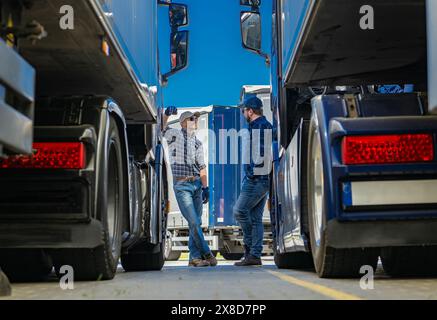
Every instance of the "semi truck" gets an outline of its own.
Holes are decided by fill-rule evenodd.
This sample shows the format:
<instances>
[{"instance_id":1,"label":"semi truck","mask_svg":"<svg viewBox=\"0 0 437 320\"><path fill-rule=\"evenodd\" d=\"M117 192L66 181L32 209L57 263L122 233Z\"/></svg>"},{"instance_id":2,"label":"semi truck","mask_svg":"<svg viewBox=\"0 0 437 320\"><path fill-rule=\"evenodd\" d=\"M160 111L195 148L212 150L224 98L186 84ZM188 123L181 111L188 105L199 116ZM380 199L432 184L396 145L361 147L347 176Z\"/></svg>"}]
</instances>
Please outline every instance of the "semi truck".
<instances>
[{"instance_id":1,"label":"semi truck","mask_svg":"<svg viewBox=\"0 0 437 320\"><path fill-rule=\"evenodd\" d=\"M54 268L58 276L74 272L74 280L106 280L115 277L119 260L126 271L161 269L164 263L164 250L168 204L167 165L161 144L160 121L163 100L162 87L171 75L185 68L187 64L188 31L178 29L188 25L187 7L170 1L108 0L26 0L20 1L0 0L0 262L0 266L11 279L16 281L44 279ZM169 59L171 71L161 74L158 56L158 6L168 6L171 31Z\"/></svg>"},{"instance_id":2,"label":"semi truck","mask_svg":"<svg viewBox=\"0 0 437 320\"><path fill-rule=\"evenodd\" d=\"M385 272L392 276L437 275L437 179L436 139L437 119L434 115L437 103L436 86L437 39L436 2L419 0L386 1L382 0L272 0L272 51L267 55L262 51L261 26L260 1L241 0L241 26L243 47L263 56L270 67L271 97L275 132L272 144L274 162L271 177L271 213L274 236L275 263L280 268L301 268L314 267L319 277L358 277L366 266L376 269L379 257ZM394 85L404 89L407 84L415 90L401 90L396 93L378 91L379 86Z\"/></svg>"}]
</instances>

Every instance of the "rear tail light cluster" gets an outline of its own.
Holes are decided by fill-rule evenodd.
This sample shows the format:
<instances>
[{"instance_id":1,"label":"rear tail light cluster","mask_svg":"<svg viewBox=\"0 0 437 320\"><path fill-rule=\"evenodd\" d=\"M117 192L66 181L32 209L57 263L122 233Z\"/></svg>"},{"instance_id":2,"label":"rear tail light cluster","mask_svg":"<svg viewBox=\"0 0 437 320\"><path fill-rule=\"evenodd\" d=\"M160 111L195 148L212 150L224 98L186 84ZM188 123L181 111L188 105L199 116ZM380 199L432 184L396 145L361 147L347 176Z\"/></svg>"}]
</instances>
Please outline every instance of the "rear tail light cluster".
<instances>
[{"instance_id":1,"label":"rear tail light cluster","mask_svg":"<svg viewBox=\"0 0 437 320\"><path fill-rule=\"evenodd\" d=\"M85 147L83 143L77 142L49 142L45 143L33 143L34 154L30 156L12 156L5 159L0 159L0 168L27 168L50 169L81 169L85 168Z\"/></svg>"},{"instance_id":2,"label":"rear tail light cluster","mask_svg":"<svg viewBox=\"0 0 437 320\"><path fill-rule=\"evenodd\" d=\"M367 164L411 163L420 162L429 162L434 160L434 143L432 134L402 134L398 135L359 136L348 136L343 138L342 145L342 161L344 165Z\"/></svg>"}]
</instances>

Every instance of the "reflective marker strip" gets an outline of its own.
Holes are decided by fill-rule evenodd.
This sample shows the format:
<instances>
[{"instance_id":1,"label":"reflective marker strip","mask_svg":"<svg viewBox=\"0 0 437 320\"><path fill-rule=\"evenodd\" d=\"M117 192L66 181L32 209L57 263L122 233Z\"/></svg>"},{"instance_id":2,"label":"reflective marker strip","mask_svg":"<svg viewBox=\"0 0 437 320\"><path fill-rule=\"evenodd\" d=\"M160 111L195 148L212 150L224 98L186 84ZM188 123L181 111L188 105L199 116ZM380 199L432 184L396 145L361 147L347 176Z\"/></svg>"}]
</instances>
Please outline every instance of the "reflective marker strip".
<instances>
[{"instance_id":1,"label":"reflective marker strip","mask_svg":"<svg viewBox=\"0 0 437 320\"><path fill-rule=\"evenodd\" d=\"M370 181L350 182L350 196L345 191L345 187L343 187L344 202L345 204L350 201L348 197L351 198L350 206L394 205L417 204L437 204L437 180L396 180L394 181ZM346 186L346 191L349 189Z\"/></svg>"}]
</instances>

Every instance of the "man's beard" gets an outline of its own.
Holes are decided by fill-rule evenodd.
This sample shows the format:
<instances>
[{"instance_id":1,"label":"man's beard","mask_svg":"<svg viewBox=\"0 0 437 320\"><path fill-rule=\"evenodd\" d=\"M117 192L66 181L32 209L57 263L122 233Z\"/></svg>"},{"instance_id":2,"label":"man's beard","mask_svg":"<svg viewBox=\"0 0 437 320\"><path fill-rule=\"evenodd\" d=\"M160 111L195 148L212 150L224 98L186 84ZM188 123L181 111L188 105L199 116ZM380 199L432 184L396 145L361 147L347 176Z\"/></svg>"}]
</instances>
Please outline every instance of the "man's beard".
<instances>
[{"instance_id":1,"label":"man's beard","mask_svg":"<svg viewBox=\"0 0 437 320\"><path fill-rule=\"evenodd\" d=\"M195 135L195 134L197 130L196 128L191 128L187 130L188 134L191 136Z\"/></svg>"}]
</instances>

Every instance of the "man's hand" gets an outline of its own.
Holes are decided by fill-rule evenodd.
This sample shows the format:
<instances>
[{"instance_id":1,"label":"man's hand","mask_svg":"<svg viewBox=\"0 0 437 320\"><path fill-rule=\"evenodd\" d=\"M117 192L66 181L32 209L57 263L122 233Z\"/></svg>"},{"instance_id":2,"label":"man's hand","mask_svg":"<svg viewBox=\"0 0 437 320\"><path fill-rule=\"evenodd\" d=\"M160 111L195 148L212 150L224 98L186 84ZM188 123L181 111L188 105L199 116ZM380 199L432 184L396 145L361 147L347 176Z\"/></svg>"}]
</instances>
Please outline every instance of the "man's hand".
<instances>
[{"instance_id":1,"label":"man's hand","mask_svg":"<svg viewBox=\"0 0 437 320\"><path fill-rule=\"evenodd\" d=\"M162 118L162 130L165 130L167 127L167 123L169 118L172 114L175 115L177 114L177 108L173 106L169 106L171 107L167 107Z\"/></svg>"},{"instance_id":2,"label":"man's hand","mask_svg":"<svg viewBox=\"0 0 437 320\"><path fill-rule=\"evenodd\" d=\"M165 111L165 114L166 116L175 115L177 114L177 108L173 106L168 107Z\"/></svg>"},{"instance_id":3,"label":"man's hand","mask_svg":"<svg viewBox=\"0 0 437 320\"><path fill-rule=\"evenodd\" d=\"M203 187L202 190L202 196L203 204L204 204L208 203L209 199L209 187Z\"/></svg>"}]
</instances>

